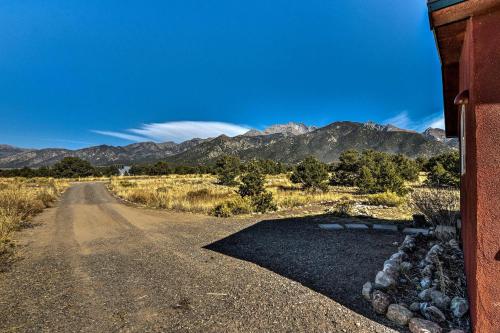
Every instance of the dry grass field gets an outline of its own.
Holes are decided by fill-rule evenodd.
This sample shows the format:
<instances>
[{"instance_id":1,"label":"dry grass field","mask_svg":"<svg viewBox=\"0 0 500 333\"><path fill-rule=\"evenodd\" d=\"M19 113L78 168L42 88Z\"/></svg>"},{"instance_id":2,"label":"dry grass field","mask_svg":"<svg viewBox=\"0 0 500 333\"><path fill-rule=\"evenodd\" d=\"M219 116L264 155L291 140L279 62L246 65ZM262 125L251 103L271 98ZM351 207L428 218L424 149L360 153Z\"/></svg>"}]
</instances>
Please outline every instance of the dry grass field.
<instances>
[{"instance_id":1,"label":"dry grass field","mask_svg":"<svg viewBox=\"0 0 500 333\"><path fill-rule=\"evenodd\" d=\"M125 200L152 208L165 209L187 212L210 214L214 207L228 201L235 201L238 205L245 206L245 203L237 193L237 186L231 187L218 185L216 177L211 175L171 175L167 176L147 177L112 177L108 188L116 195ZM330 186L326 192L309 192L301 190L299 185L291 183L285 174L266 177L266 190L273 194L274 201L278 207L278 213L292 211L296 214L322 213L333 207L340 201L349 201L375 217L393 219L411 219L411 211L407 204L405 198L396 198L392 196L376 195L362 195L357 193L355 187L338 187ZM246 211L243 206L242 211Z\"/></svg>"},{"instance_id":2,"label":"dry grass field","mask_svg":"<svg viewBox=\"0 0 500 333\"><path fill-rule=\"evenodd\" d=\"M64 180L56 180L48 178L36 178L32 179L20 178L0 178L0 255L8 249L9 245L9 236L11 232L21 227L23 223L27 223L31 217L40 212L45 208L50 206L64 190L68 186L68 182Z\"/></svg>"}]
</instances>

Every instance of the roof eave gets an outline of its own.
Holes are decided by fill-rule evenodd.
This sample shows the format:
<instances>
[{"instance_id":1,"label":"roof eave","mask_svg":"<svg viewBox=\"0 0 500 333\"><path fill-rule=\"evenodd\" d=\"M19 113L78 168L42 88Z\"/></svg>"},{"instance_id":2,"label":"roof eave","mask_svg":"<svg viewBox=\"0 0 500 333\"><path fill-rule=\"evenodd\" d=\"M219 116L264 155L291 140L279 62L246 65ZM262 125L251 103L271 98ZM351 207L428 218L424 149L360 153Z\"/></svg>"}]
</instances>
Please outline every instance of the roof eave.
<instances>
[{"instance_id":1,"label":"roof eave","mask_svg":"<svg viewBox=\"0 0 500 333\"><path fill-rule=\"evenodd\" d=\"M455 5L459 3L467 1L468 0L429 0L428 3L428 8L429 12L433 12L441 9Z\"/></svg>"}]
</instances>

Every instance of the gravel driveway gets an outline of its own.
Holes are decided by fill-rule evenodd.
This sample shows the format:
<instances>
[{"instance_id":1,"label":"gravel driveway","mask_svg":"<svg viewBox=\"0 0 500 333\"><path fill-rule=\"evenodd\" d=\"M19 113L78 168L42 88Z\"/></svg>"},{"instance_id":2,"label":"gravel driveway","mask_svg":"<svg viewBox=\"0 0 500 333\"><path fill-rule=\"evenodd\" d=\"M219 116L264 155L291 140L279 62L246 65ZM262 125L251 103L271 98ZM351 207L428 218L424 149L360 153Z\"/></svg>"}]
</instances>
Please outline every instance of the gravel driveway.
<instances>
[{"instance_id":1,"label":"gravel driveway","mask_svg":"<svg viewBox=\"0 0 500 333\"><path fill-rule=\"evenodd\" d=\"M0 332L395 332L383 325L387 321L365 312L360 293L361 284L372 278L384 260L395 248L391 242L402 240L400 235L360 231L331 232L319 229L313 218L275 220L239 219L217 219L198 215L163 212L125 206L111 196L102 183L87 183L71 186L56 207L47 210L35 219L37 226L17 234L19 260L5 273L0 274Z\"/></svg>"}]
</instances>

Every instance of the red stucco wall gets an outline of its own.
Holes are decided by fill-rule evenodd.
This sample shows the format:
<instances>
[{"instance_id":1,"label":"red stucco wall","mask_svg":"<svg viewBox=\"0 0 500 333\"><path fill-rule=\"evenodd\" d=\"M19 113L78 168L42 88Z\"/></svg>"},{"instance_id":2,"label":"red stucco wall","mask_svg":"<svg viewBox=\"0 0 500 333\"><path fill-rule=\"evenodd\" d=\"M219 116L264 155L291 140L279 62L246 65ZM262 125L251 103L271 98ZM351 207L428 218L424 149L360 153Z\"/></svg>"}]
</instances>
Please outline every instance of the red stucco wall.
<instances>
[{"instance_id":1,"label":"red stucco wall","mask_svg":"<svg viewBox=\"0 0 500 333\"><path fill-rule=\"evenodd\" d=\"M460 64L460 90L468 89L470 98L467 109L466 144L466 173L462 180L462 199L463 239L469 298L471 303L471 315L476 333L500 333L500 121L500 11L471 18L468 24Z\"/></svg>"}]
</instances>

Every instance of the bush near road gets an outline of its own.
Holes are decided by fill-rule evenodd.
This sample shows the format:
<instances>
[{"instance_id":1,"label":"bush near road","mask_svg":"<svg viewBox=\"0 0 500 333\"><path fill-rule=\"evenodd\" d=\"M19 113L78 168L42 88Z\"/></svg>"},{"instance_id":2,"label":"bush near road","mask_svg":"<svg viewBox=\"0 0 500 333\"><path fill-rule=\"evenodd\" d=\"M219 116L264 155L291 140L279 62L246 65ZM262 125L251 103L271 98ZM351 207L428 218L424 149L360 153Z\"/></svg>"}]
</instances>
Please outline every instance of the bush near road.
<instances>
[{"instance_id":1,"label":"bush near road","mask_svg":"<svg viewBox=\"0 0 500 333\"><path fill-rule=\"evenodd\" d=\"M8 251L10 235L13 231L18 229L31 218L45 208L51 206L57 198L68 185L67 181L42 178L33 179L13 178L7 179L0 179L0 255Z\"/></svg>"}]
</instances>

